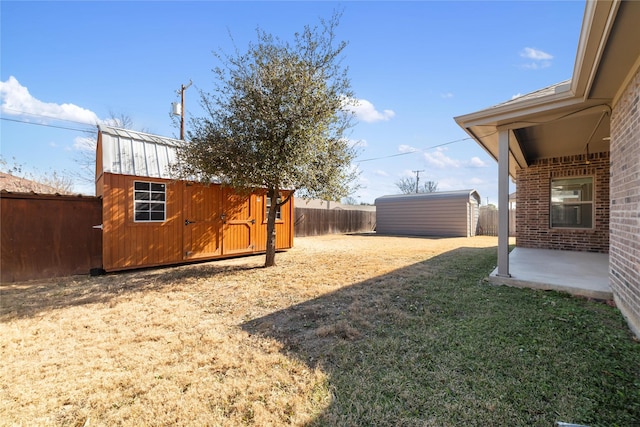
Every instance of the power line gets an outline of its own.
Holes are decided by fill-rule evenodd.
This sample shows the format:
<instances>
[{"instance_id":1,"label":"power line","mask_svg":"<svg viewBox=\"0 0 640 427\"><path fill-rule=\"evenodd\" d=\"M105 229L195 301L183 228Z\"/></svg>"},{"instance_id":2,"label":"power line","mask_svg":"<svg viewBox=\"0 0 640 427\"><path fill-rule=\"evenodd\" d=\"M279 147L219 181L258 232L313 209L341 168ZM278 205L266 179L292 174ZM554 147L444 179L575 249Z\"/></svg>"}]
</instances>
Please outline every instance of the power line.
<instances>
[{"instance_id":1,"label":"power line","mask_svg":"<svg viewBox=\"0 0 640 427\"><path fill-rule=\"evenodd\" d=\"M424 148L425 149L416 149L407 152L390 155L379 157L360 160L355 163L359 163L396 157L401 156L412 154L419 152L424 152L436 148L467 140L471 140L473 138L467 137L460 139Z\"/></svg>"},{"instance_id":2,"label":"power line","mask_svg":"<svg viewBox=\"0 0 640 427\"><path fill-rule=\"evenodd\" d=\"M23 120L13 119L4 117L0 117L0 120L2 120L20 123L40 126L68 130L84 132L86 132L90 129L82 129L67 127L48 124L42 123L31 122ZM88 125L85 126L93 127L94 126L86 124Z\"/></svg>"},{"instance_id":3,"label":"power line","mask_svg":"<svg viewBox=\"0 0 640 427\"><path fill-rule=\"evenodd\" d=\"M4 111L11 111L18 114L23 115L27 115L35 117L44 118L58 121L62 121L72 123L83 125L92 126L96 126L90 123L77 121L77 120L66 119L48 115L41 114L28 112L5 107L1 109ZM28 123L30 122L25 122Z\"/></svg>"}]
</instances>

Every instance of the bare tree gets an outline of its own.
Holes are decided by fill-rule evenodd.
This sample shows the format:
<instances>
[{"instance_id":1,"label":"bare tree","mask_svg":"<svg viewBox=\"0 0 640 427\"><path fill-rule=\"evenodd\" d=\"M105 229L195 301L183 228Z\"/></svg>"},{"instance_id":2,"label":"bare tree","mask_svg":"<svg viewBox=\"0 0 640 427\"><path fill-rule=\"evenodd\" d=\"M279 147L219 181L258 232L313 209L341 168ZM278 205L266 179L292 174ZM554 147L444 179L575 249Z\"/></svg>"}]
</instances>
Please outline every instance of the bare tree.
<instances>
[{"instance_id":1,"label":"bare tree","mask_svg":"<svg viewBox=\"0 0 640 427\"><path fill-rule=\"evenodd\" d=\"M417 192L416 191L416 185L415 180L411 179L412 178L405 177L396 182L395 184L403 194L408 194Z\"/></svg>"},{"instance_id":2,"label":"bare tree","mask_svg":"<svg viewBox=\"0 0 640 427\"><path fill-rule=\"evenodd\" d=\"M10 191L42 193L49 194L73 194L73 180L68 174L57 171L51 171L42 173L38 175L31 172L27 171L24 165L17 162L14 157L11 165L7 160L0 156L0 172L3 172L9 176L2 177L11 182L0 182L1 189L5 189Z\"/></svg>"},{"instance_id":3,"label":"bare tree","mask_svg":"<svg viewBox=\"0 0 640 427\"><path fill-rule=\"evenodd\" d=\"M438 183L434 181L427 181L423 183L423 185L416 189L416 181L411 178L405 177L396 182L395 185L401 190L402 194L421 193L427 193L436 192L438 188Z\"/></svg>"},{"instance_id":4,"label":"bare tree","mask_svg":"<svg viewBox=\"0 0 640 427\"><path fill-rule=\"evenodd\" d=\"M423 191L420 192L428 193L437 192L438 188L438 183L434 181L426 181L421 188Z\"/></svg>"},{"instance_id":5,"label":"bare tree","mask_svg":"<svg viewBox=\"0 0 640 427\"><path fill-rule=\"evenodd\" d=\"M97 131L88 131L85 136L76 140L75 147L77 150L75 161L79 166L79 171L74 174L74 177L83 182L91 184L95 182L95 171ZM134 129L135 125L133 119L129 115L122 113L116 113L110 109L108 118L104 122L105 125L124 129L136 130L142 132L148 132L148 130L143 128L139 129Z\"/></svg>"},{"instance_id":6,"label":"bare tree","mask_svg":"<svg viewBox=\"0 0 640 427\"><path fill-rule=\"evenodd\" d=\"M342 203L346 205L358 205L359 203L355 197L351 196L346 196L348 197L343 198Z\"/></svg>"}]
</instances>

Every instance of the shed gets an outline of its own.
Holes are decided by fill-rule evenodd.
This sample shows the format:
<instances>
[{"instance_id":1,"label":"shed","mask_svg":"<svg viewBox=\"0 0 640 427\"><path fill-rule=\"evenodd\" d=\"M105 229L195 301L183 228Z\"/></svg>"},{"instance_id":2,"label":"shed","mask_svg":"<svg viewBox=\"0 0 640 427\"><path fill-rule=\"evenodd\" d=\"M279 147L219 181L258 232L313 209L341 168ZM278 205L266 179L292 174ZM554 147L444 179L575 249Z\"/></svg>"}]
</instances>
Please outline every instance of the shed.
<instances>
[{"instance_id":1,"label":"shed","mask_svg":"<svg viewBox=\"0 0 640 427\"><path fill-rule=\"evenodd\" d=\"M248 254L266 252L267 207L269 203L265 190L259 189L248 195L242 195L218 183L201 183L178 180L171 175L170 167L176 160L176 149L182 141L155 135L100 125L98 131L96 158L96 195L102 197L102 269L110 271L174 264ZM276 226L276 250L287 249L293 246L293 197L281 207ZM280 196L287 197L284 191Z\"/></svg>"},{"instance_id":2,"label":"shed","mask_svg":"<svg viewBox=\"0 0 640 427\"><path fill-rule=\"evenodd\" d=\"M476 235L479 207L481 198L477 191L473 190L393 195L381 196L375 200L377 220L376 232L384 234L434 236L468 237Z\"/></svg>"}]
</instances>

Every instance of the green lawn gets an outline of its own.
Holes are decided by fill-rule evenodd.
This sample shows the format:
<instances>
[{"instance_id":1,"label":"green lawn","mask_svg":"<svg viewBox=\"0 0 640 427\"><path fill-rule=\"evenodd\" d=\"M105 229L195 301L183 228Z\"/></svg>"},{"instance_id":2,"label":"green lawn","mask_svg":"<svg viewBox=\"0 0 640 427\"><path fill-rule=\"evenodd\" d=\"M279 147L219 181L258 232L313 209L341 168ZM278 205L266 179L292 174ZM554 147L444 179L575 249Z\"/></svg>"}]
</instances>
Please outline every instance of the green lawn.
<instances>
[{"instance_id":1,"label":"green lawn","mask_svg":"<svg viewBox=\"0 0 640 427\"><path fill-rule=\"evenodd\" d=\"M640 426L640 345L632 336L620 313L605 303L572 297L561 293L492 286L482 281L496 263L495 249L464 248L447 253L382 277L301 304L294 308L245 325L249 329L261 322L275 323L277 332L269 334L287 343L290 354L322 368L328 374L327 391L332 394L333 402L312 424L319 426L349 425L404 426L551 426L560 421L597 426ZM318 331L319 324L332 324L334 328L315 334L327 337L323 343L310 338L309 331Z\"/></svg>"}]
</instances>

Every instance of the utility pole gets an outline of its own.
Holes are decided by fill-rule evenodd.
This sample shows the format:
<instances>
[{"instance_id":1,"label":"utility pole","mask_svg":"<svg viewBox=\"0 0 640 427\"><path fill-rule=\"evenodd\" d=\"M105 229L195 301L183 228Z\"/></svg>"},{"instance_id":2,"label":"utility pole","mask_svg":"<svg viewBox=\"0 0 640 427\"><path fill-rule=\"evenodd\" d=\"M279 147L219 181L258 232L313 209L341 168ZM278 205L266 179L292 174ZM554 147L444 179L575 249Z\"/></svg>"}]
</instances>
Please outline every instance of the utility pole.
<instances>
[{"instance_id":1,"label":"utility pole","mask_svg":"<svg viewBox=\"0 0 640 427\"><path fill-rule=\"evenodd\" d=\"M179 93L181 97L181 102L180 107L178 112L177 103L173 103L173 115L181 115L180 130L180 139L184 141L184 129L185 107L185 102L184 93L192 84L191 78L189 84L186 85L182 84Z\"/></svg>"},{"instance_id":2,"label":"utility pole","mask_svg":"<svg viewBox=\"0 0 640 427\"><path fill-rule=\"evenodd\" d=\"M420 192L419 191L419 174L420 172L424 172L424 170L414 170L416 171L411 171L415 173L416 173L416 193Z\"/></svg>"}]
</instances>

